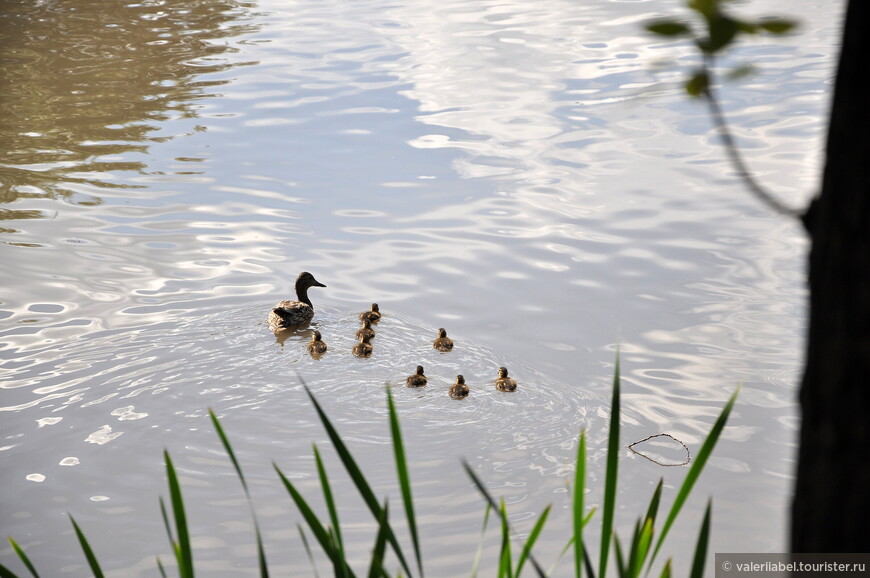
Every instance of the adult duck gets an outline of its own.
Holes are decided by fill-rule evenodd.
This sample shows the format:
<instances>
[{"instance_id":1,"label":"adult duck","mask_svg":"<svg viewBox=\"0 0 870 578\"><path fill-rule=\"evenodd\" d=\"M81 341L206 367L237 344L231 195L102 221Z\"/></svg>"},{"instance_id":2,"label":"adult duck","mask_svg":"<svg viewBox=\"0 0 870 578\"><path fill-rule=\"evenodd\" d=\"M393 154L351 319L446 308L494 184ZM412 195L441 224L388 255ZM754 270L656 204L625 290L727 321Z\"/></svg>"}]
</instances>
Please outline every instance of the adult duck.
<instances>
[{"instance_id":1,"label":"adult duck","mask_svg":"<svg viewBox=\"0 0 870 578\"><path fill-rule=\"evenodd\" d=\"M313 287L327 287L316 280L310 272L301 272L295 282L295 288L297 300L281 300L271 311L267 319L268 326L274 332L286 329L291 329L308 323L314 316L314 308L308 296L308 288Z\"/></svg>"},{"instance_id":2,"label":"adult duck","mask_svg":"<svg viewBox=\"0 0 870 578\"><path fill-rule=\"evenodd\" d=\"M372 323L377 323L381 318L381 314L379 311L379 307L377 303L372 303L370 310L364 312L359 315L359 319L362 321L368 320Z\"/></svg>"},{"instance_id":3,"label":"adult duck","mask_svg":"<svg viewBox=\"0 0 870 578\"><path fill-rule=\"evenodd\" d=\"M307 348L310 354L314 357L318 357L324 354L327 350L327 344L321 340L321 333L318 331L314 331L312 337L311 341L307 344Z\"/></svg>"},{"instance_id":4,"label":"adult duck","mask_svg":"<svg viewBox=\"0 0 870 578\"><path fill-rule=\"evenodd\" d=\"M498 377L495 382L496 389L505 392L512 392L516 390L517 384L516 380L508 376L508 370L504 367L500 367L498 370Z\"/></svg>"},{"instance_id":5,"label":"adult duck","mask_svg":"<svg viewBox=\"0 0 870 578\"><path fill-rule=\"evenodd\" d=\"M469 389L465 382L463 375L457 375L455 383L451 387L449 391L449 396L454 399L463 399L469 395Z\"/></svg>"},{"instance_id":6,"label":"adult duck","mask_svg":"<svg viewBox=\"0 0 870 578\"><path fill-rule=\"evenodd\" d=\"M427 385L427 378L424 374L424 370L423 366L419 365L416 368L416 373L410 376L406 379L406 383L407 387L421 387Z\"/></svg>"},{"instance_id":7,"label":"adult duck","mask_svg":"<svg viewBox=\"0 0 870 578\"><path fill-rule=\"evenodd\" d=\"M449 338L447 336L446 330L443 328L439 328L438 333L438 337L434 340L433 347L438 350L444 352L451 351L454 345L453 341Z\"/></svg>"}]
</instances>

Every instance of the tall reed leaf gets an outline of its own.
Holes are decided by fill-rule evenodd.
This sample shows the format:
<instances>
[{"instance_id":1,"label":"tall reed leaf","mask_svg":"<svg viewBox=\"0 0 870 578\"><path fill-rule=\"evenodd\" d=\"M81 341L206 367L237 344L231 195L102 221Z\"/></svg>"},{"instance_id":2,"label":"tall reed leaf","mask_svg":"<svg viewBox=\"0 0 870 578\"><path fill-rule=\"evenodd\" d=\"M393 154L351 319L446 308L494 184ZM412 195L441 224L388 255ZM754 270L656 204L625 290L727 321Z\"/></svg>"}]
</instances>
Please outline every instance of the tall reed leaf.
<instances>
[{"instance_id":1,"label":"tall reed leaf","mask_svg":"<svg viewBox=\"0 0 870 578\"><path fill-rule=\"evenodd\" d=\"M388 387L387 396L390 424L397 474L410 533L417 563L417 567L422 578L424 574L416 521L411 490L411 485L398 417L391 391Z\"/></svg>"},{"instance_id":2,"label":"tall reed leaf","mask_svg":"<svg viewBox=\"0 0 870 578\"><path fill-rule=\"evenodd\" d=\"M739 386L729 399L704 442L687 474L670 510L648 565L651 566L662 545L664 540L710 456L723 430L740 390Z\"/></svg>"},{"instance_id":3,"label":"tall reed leaf","mask_svg":"<svg viewBox=\"0 0 870 578\"><path fill-rule=\"evenodd\" d=\"M22 548L17 544L13 538L7 537L13 549L18 557L34 578L40 578L34 566ZM17 576L7 569L3 568L5 570L14 578Z\"/></svg>"},{"instance_id":4,"label":"tall reed leaf","mask_svg":"<svg viewBox=\"0 0 870 578\"><path fill-rule=\"evenodd\" d=\"M239 479L242 485L251 514L254 527L258 556L258 562L261 578L268 578L269 574L262 537L248 487L242 470L227 436L224 431L220 422L213 410L209 408L208 413L218 435L226 451L230 458Z\"/></svg>"},{"instance_id":5,"label":"tall reed leaf","mask_svg":"<svg viewBox=\"0 0 870 578\"><path fill-rule=\"evenodd\" d=\"M478 489L484 497L492 509L499 512L503 525L509 529L509 524L506 515L503 515L498 504L489 493L481 481L474 472L469 463L463 459L462 462L464 468ZM537 574L540 578L544 578L546 574L533 555L529 552L528 559L534 568Z\"/></svg>"},{"instance_id":6,"label":"tall reed leaf","mask_svg":"<svg viewBox=\"0 0 870 578\"><path fill-rule=\"evenodd\" d=\"M180 578L194 578L194 572L193 559L188 527L180 486L169 452L164 449L164 456L173 514L178 541L173 543L178 563Z\"/></svg>"},{"instance_id":7,"label":"tall reed leaf","mask_svg":"<svg viewBox=\"0 0 870 578\"><path fill-rule=\"evenodd\" d=\"M517 562L516 573L515 571L516 576L520 576L523 567L548 518L552 506L548 505L544 510L534 526L524 544Z\"/></svg>"},{"instance_id":8,"label":"tall reed leaf","mask_svg":"<svg viewBox=\"0 0 870 578\"><path fill-rule=\"evenodd\" d=\"M470 574L470 578L476 578L484 545L484 539L490 514L492 510L491 506L487 501L485 508L484 517L481 529L480 538Z\"/></svg>"},{"instance_id":9,"label":"tall reed leaf","mask_svg":"<svg viewBox=\"0 0 870 578\"><path fill-rule=\"evenodd\" d=\"M336 549L339 558L344 559L344 548L340 528L338 514L328 477L320 454L316 445L312 444L317 469L321 487L329 514L332 526L332 541ZM345 576L344 565L336 568L336 576L342 577Z\"/></svg>"},{"instance_id":10,"label":"tall reed leaf","mask_svg":"<svg viewBox=\"0 0 870 578\"><path fill-rule=\"evenodd\" d=\"M332 536L322 524L317 516L301 494L277 466L273 464L275 470L317 540L335 567L335 573L338 577L343 574L354 576L342 554L337 548Z\"/></svg>"},{"instance_id":11,"label":"tall reed leaf","mask_svg":"<svg viewBox=\"0 0 870 578\"><path fill-rule=\"evenodd\" d=\"M388 504L386 500L381 510L382 513L378 520L378 531L373 549L368 576L368 578L379 578L386 575L383 565L386 543L386 539L388 524Z\"/></svg>"},{"instance_id":12,"label":"tall reed leaf","mask_svg":"<svg viewBox=\"0 0 870 578\"><path fill-rule=\"evenodd\" d=\"M298 376L306 392L315 408L322 423L345 468L371 512L375 519L379 519L381 515L381 508L371 488L353 457L329 419L301 376ZM409 576L413 576L402 550L391 527L386 525L387 539L404 570Z\"/></svg>"},{"instance_id":13,"label":"tall reed leaf","mask_svg":"<svg viewBox=\"0 0 870 578\"><path fill-rule=\"evenodd\" d=\"M303 528L301 524L297 524L297 528L305 550L308 558L311 565L313 574L315 578L319 578L319 573L318 573L311 549L306 536Z\"/></svg>"},{"instance_id":14,"label":"tall reed leaf","mask_svg":"<svg viewBox=\"0 0 870 578\"><path fill-rule=\"evenodd\" d=\"M585 430L581 432L579 440L575 469L575 474L573 498L573 523L575 574L576 578L582 578L583 556L584 553L582 545L583 521L586 467L586 439Z\"/></svg>"},{"instance_id":15,"label":"tall reed leaf","mask_svg":"<svg viewBox=\"0 0 870 578\"><path fill-rule=\"evenodd\" d=\"M620 362L619 353L617 349L613 381L613 387L606 467L605 486L602 518L601 543L599 561L599 577L604 578L606 573L610 542L613 529L618 470L618 461L620 426Z\"/></svg>"},{"instance_id":16,"label":"tall reed leaf","mask_svg":"<svg viewBox=\"0 0 870 578\"><path fill-rule=\"evenodd\" d=\"M74 528L77 537L87 560L90 568L95 578L104 578L104 575L100 567L96 557L84 534L72 516L70 515L70 520Z\"/></svg>"},{"instance_id":17,"label":"tall reed leaf","mask_svg":"<svg viewBox=\"0 0 870 578\"><path fill-rule=\"evenodd\" d=\"M711 517L712 500L708 500L706 509L693 560L690 578L703 578L704 568L708 546Z\"/></svg>"}]
</instances>

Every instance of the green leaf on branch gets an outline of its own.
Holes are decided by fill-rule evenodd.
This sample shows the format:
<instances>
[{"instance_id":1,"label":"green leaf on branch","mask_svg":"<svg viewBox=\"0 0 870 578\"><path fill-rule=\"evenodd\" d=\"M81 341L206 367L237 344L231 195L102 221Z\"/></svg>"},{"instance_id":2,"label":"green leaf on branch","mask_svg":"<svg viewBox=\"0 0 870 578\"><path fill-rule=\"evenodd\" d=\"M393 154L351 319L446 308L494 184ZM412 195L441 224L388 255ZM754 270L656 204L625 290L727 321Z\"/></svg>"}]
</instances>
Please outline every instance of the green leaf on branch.
<instances>
[{"instance_id":1,"label":"green leaf on branch","mask_svg":"<svg viewBox=\"0 0 870 578\"><path fill-rule=\"evenodd\" d=\"M699 97L705 94L709 86L709 77L705 71L701 70L696 72L686 83L685 88L689 95L693 97Z\"/></svg>"},{"instance_id":2,"label":"green leaf on branch","mask_svg":"<svg viewBox=\"0 0 870 578\"><path fill-rule=\"evenodd\" d=\"M758 27L771 34L783 34L793 31L797 26L797 22L780 18L773 19L761 20L756 23Z\"/></svg>"},{"instance_id":3,"label":"green leaf on branch","mask_svg":"<svg viewBox=\"0 0 870 578\"><path fill-rule=\"evenodd\" d=\"M658 20L645 25L648 31L661 36L672 36L691 35L691 29L685 24L681 22L673 20Z\"/></svg>"}]
</instances>

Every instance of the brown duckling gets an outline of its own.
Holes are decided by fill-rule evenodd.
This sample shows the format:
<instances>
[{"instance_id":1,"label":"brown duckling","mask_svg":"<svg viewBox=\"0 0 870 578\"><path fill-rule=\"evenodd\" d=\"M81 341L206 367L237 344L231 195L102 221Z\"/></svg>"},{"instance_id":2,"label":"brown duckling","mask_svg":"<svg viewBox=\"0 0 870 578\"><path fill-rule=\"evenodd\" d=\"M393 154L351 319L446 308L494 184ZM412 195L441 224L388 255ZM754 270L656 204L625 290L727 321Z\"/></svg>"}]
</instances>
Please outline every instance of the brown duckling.
<instances>
[{"instance_id":1,"label":"brown duckling","mask_svg":"<svg viewBox=\"0 0 870 578\"><path fill-rule=\"evenodd\" d=\"M371 326L371 321L368 319L364 319L362 322L362 327L357 331L356 336L357 339L361 339L362 337L367 336L371 339L375 337L375 333Z\"/></svg>"},{"instance_id":2,"label":"brown duckling","mask_svg":"<svg viewBox=\"0 0 870 578\"><path fill-rule=\"evenodd\" d=\"M427 385L427 378L424 374L423 366L419 365L416 368L416 373L410 376L406 379L406 383L407 387L421 387Z\"/></svg>"},{"instance_id":3,"label":"brown duckling","mask_svg":"<svg viewBox=\"0 0 870 578\"><path fill-rule=\"evenodd\" d=\"M379 307L377 303L373 303L370 310L364 312L359 315L360 320L363 321L367 319L372 323L377 323L381 318L381 314L379 311Z\"/></svg>"},{"instance_id":4,"label":"brown duckling","mask_svg":"<svg viewBox=\"0 0 870 578\"><path fill-rule=\"evenodd\" d=\"M453 341L449 338L447 336L446 330L443 328L439 328L438 333L438 338L435 339L433 343L433 347L438 350L444 352L451 351L454 345Z\"/></svg>"},{"instance_id":5,"label":"brown duckling","mask_svg":"<svg viewBox=\"0 0 870 578\"><path fill-rule=\"evenodd\" d=\"M363 336L358 343L354 346L352 351L355 356L360 357L371 357L373 349L371 344L369 343L370 339L369 337Z\"/></svg>"},{"instance_id":6,"label":"brown duckling","mask_svg":"<svg viewBox=\"0 0 870 578\"><path fill-rule=\"evenodd\" d=\"M507 392L512 392L516 390L517 384L516 380L508 376L508 370L504 367L500 367L498 370L498 377L495 382L496 390Z\"/></svg>"},{"instance_id":7,"label":"brown duckling","mask_svg":"<svg viewBox=\"0 0 870 578\"><path fill-rule=\"evenodd\" d=\"M455 383L451 387L449 391L450 397L454 399L463 399L469 395L469 389L465 382L463 375L457 375Z\"/></svg>"},{"instance_id":8,"label":"brown duckling","mask_svg":"<svg viewBox=\"0 0 870 578\"><path fill-rule=\"evenodd\" d=\"M275 332L300 326L310 321L314 314L314 308L307 294L309 287L325 287L327 286L317 281L311 273L302 271L295 281L295 289L297 300L281 300L271 311L267 318L267 322L270 329Z\"/></svg>"},{"instance_id":9,"label":"brown duckling","mask_svg":"<svg viewBox=\"0 0 870 578\"><path fill-rule=\"evenodd\" d=\"M309 352L312 356L319 356L323 354L327 351L327 344L321 340L321 333L318 331L314 331L312 337L311 341L307 344L307 348Z\"/></svg>"}]
</instances>

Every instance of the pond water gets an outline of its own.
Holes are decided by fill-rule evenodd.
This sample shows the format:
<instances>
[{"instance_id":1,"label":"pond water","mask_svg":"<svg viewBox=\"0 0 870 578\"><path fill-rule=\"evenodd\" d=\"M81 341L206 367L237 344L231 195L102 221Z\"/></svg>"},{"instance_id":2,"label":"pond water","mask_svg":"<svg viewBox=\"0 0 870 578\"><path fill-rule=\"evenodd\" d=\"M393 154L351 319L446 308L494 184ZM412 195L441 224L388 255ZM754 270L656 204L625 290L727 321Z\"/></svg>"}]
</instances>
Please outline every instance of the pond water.
<instances>
[{"instance_id":1,"label":"pond water","mask_svg":"<svg viewBox=\"0 0 870 578\"><path fill-rule=\"evenodd\" d=\"M44 574L89 576L66 513L74 515L111 576L158 576L154 556L171 563L157 499L166 495L162 449L169 449L181 477L202 575L255 576L254 535L243 493L206 413L210 407L220 416L248 476L275 575L313 574L295 525L301 520L272 468L273 461L319 505L311 444L317 442L332 473L352 558L362 564L375 536L369 515L339 467L300 381L310 386L383 496L398 510L384 391L391 387L402 419L429 576L467 576L477 549L484 506L459 463L466 458L495 495L505 498L518 533L528 533L539 511L554 506L537 553L545 567L556 561L570 528L568 491L580 429L590 439L589 505L599 505L615 351L621 349L623 401L618 530L626 538L661 476L665 479L664 505L670 505L686 467L662 467L627 448L634 441L665 432L695 452L730 394L742 383L741 395L718 447L663 552L685 573L708 496L714 497L712 551L784 551L798 418L795 400L801 370L806 242L798 225L759 206L736 181L702 106L685 98L679 82L697 60L686 42L660 42L641 32L643 22L681 9L678 2L459 2L213 1L112 3L90 0L47 0L2 8L4 116L0 120L0 254L4 281L0 304L0 520ZM753 63L755 74L724 85L723 103L754 172L791 206L803 206L817 185L843 3L768 1L736 6L750 15L786 14L804 21L800 35L743 43L723 64ZM331 347L319 361L306 354L307 329L278 342L265 325L265 315L304 269L328 286L310 291L317 311L313 324ZM370 360L350 356L357 314L376 300L384 313ZM662 436L647 452L679 464L684 450ZM513 395L494 391L498 366L506 365L521 385ZM497 563L498 538L492 531L483 543L482 574ZM432 383L418 391L401 385L417 364L424 365ZM446 327L457 347L444 355L430 346L438 327ZM469 399L452 401L446 390L460 372L471 386ZM0 564L25 572L9 546L0 548ZM564 559L554 575L572 572Z\"/></svg>"}]
</instances>

